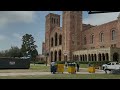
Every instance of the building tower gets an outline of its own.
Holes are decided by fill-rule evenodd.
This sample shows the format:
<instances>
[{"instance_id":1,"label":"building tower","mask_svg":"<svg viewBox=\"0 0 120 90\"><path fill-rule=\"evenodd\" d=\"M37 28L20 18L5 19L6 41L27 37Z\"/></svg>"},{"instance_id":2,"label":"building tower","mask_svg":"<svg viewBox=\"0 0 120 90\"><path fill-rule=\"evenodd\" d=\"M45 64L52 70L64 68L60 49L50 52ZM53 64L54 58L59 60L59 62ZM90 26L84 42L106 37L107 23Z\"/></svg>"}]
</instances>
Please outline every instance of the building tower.
<instances>
[{"instance_id":1,"label":"building tower","mask_svg":"<svg viewBox=\"0 0 120 90\"><path fill-rule=\"evenodd\" d=\"M82 24L82 11L63 11L63 21L62 25L63 29L63 48L64 60L67 61L72 60L72 52L75 51L80 50L81 48L81 38Z\"/></svg>"},{"instance_id":2,"label":"building tower","mask_svg":"<svg viewBox=\"0 0 120 90\"><path fill-rule=\"evenodd\" d=\"M60 15L50 13L50 15L49 13L46 17L45 30L45 54L47 57L47 61L51 60L49 59L50 55L49 56L50 52L50 35L52 31L56 26L60 27Z\"/></svg>"}]
</instances>

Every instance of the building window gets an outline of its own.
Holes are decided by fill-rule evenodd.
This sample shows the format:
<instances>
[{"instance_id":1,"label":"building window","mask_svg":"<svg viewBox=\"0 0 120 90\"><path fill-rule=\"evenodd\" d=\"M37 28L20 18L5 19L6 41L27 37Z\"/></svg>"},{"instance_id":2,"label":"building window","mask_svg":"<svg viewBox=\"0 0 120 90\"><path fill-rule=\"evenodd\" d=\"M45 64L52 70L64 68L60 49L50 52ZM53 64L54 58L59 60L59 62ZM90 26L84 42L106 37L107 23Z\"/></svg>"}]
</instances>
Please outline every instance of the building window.
<instances>
[{"instance_id":1,"label":"building window","mask_svg":"<svg viewBox=\"0 0 120 90\"><path fill-rule=\"evenodd\" d=\"M104 46L100 46L100 48L104 48Z\"/></svg>"},{"instance_id":2,"label":"building window","mask_svg":"<svg viewBox=\"0 0 120 90\"><path fill-rule=\"evenodd\" d=\"M57 26L59 23L58 22L58 18L57 21Z\"/></svg>"},{"instance_id":3,"label":"building window","mask_svg":"<svg viewBox=\"0 0 120 90\"><path fill-rule=\"evenodd\" d=\"M74 44L74 41L72 41L72 44Z\"/></svg>"},{"instance_id":4,"label":"building window","mask_svg":"<svg viewBox=\"0 0 120 90\"><path fill-rule=\"evenodd\" d=\"M60 35L59 38L59 45L62 45L62 35Z\"/></svg>"},{"instance_id":5,"label":"building window","mask_svg":"<svg viewBox=\"0 0 120 90\"><path fill-rule=\"evenodd\" d=\"M54 20L54 25L55 23L55 18Z\"/></svg>"},{"instance_id":6,"label":"building window","mask_svg":"<svg viewBox=\"0 0 120 90\"><path fill-rule=\"evenodd\" d=\"M116 47L116 44L112 44L111 47Z\"/></svg>"},{"instance_id":7,"label":"building window","mask_svg":"<svg viewBox=\"0 0 120 90\"><path fill-rule=\"evenodd\" d=\"M52 23L53 25L53 17L51 21Z\"/></svg>"},{"instance_id":8,"label":"building window","mask_svg":"<svg viewBox=\"0 0 120 90\"><path fill-rule=\"evenodd\" d=\"M104 38L104 34L102 33L100 33L100 42L103 42Z\"/></svg>"},{"instance_id":9,"label":"building window","mask_svg":"<svg viewBox=\"0 0 120 90\"><path fill-rule=\"evenodd\" d=\"M86 45L87 44L86 37L85 35L84 40L84 45Z\"/></svg>"},{"instance_id":10,"label":"building window","mask_svg":"<svg viewBox=\"0 0 120 90\"><path fill-rule=\"evenodd\" d=\"M57 46L57 38L58 40L57 36L57 32L55 35L55 46Z\"/></svg>"},{"instance_id":11,"label":"building window","mask_svg":"<svg viewBox=\"0 0 120 90\"><path fill-rule=\"evenodd\" d=\"M115 40L115 30L112 30L112 40Z\"/></svg>"},{"instance_id":12,"label":"building window","mask_svg":"<svg viewBox=\"0 0 120 90\"><path fill-rule=\"evenodd\" d=\"M91 38L90 43L93 44L94 42L94 35L92 34L90 38Z\"/></svg>"},{"instance_id":13,"label":"building window","mask_svg":"<svg viewBox=\"0 0 120 90\"><path fill-rule=\"evenodd\" d=\"M51 47L53 47L53 38L51 38Z\"/></svg>"}]
</instances>

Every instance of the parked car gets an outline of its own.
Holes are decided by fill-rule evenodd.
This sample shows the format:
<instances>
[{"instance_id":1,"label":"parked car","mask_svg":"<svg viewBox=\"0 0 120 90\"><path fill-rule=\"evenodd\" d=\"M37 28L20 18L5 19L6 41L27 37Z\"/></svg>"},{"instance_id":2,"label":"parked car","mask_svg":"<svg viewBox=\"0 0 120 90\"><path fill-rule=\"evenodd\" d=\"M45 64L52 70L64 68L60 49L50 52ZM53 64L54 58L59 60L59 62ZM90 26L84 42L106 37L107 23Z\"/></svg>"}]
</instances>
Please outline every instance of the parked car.
<instances>
[{"instance_id":1,"label":"parked car","mask_svg":"<svg viewBox=\"0 0 120 90\"><path fill-rule=\"evenodd\" d=\"M102 65L102 69L105 70L110 70L108 71L120 69L120 63L116 62L110 62L106 64L104 64Z\"/></svg>"}]
</instances>

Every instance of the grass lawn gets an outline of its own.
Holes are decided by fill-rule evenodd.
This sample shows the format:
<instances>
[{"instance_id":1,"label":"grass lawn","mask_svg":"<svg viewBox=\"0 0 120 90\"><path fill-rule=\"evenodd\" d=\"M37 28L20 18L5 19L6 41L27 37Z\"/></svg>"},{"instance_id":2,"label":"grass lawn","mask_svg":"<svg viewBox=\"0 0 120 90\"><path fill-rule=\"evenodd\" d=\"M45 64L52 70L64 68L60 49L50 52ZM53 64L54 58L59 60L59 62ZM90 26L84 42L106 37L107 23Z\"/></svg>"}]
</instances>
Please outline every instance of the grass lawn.
<instances>
[{"instance_id":1,"label":"grass lawn","mask_svg":"<svg viewBox=\"0 0 120 90\"><path fill-rule=\"evenodd\" d=\"M80 68L88 68L88 65L86 64L80 64Z\"/></svg>"},{"instance_id":2,"label":"grass lawn","mask_svg":"<svg viewBox=\"0 0 120 90\"><path fill-rule=\"evenodd\" d=\"M16 73L19 72L50 72L50 66L46 66L45 64L34 64L36 65L32 64L30 65L30 69L6 69L0 70L0 73L5 72L3 73L16 72ZM80 68L87 68L88 67L87 64L82 64L81 63ZM65 71L67 71L66 69Z\"/></svg>"},{"instance_id":3,"label":"grass lawn","mask_svg":"<svg viewBox=\"0 0 120 90\"><path fill-rule=\"evenodd\" d=\"M116 75L106 74L85 74L87 75L79 74L56 74L54 75L50 74L52 75L46 75L32 76L0 76L0 79L120 79L120 75Z\"/></svg>"},{"instance_id":4,"label":"grass lawn","mask_svg":"<svg viewBox=\"0 0 120 90\"><path fill-rule=\"evenodd\" d=\"M4 69L0 70L0 73L4 72L5 73L9 73L13 72L17 73L24 72L49 72L50 70L50 66L48 66L40 64L34 64L36 65L31 64L30 67L30 69Z\"/></svg>"},{"instance_id":5,"label":"grass lawn","mask_svg":"<svg viewBox=\"0 0 120 90\"><path fill-rule=\"evenodd\" d=\"M0 76L0 79L120 79L120 75L105 74L53 74L55 75L51 74L49 75L29 75L25 76L27 75L23 76L25 75L17 76ZM0 73L13 73L11 72L15 73L18 73L23 72L21 73L28 72L50 72L50 66L36 64L36 65L31 64L31 65L30 69L14 69L4 70L0 70ZM80 67L84 68L86 67L87 69L87 64L81 64ZM66 68L65 72L67 70Z\"/></svg>"}]
</instances>

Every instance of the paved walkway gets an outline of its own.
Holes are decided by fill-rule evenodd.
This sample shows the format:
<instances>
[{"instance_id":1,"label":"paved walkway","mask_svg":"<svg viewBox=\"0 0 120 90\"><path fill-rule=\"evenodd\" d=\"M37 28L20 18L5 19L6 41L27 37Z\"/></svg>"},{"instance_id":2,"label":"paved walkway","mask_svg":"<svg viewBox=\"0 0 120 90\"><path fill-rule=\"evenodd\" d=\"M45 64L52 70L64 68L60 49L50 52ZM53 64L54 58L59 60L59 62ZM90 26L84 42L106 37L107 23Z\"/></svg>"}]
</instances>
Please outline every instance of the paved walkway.
<instances>
[{"instance_id":1,"label":"paved walkway","mask_svg":"<svg viewBox=\"0 0 120 90\"><path fill-rule=\"evenodd\" d=\"M18 73L20 72L15 73L11 72L13 73L0 73L0 76L20 76L33 75L54 75L50 73L52 72L26 72ZM84 68L80 69L80 72L75 73L78 74L104 74L106 73L102 70L96 70L96 72L94 73L89 73L86 68ZM63 74L70 74L68 72L64 72ZM58 74L57 72L56 74Z\"/></svg>"}]
</instances>

